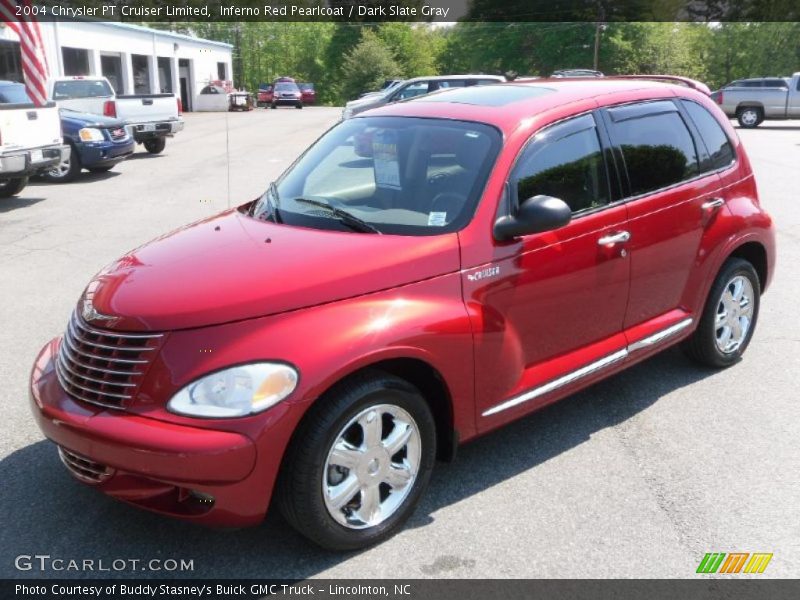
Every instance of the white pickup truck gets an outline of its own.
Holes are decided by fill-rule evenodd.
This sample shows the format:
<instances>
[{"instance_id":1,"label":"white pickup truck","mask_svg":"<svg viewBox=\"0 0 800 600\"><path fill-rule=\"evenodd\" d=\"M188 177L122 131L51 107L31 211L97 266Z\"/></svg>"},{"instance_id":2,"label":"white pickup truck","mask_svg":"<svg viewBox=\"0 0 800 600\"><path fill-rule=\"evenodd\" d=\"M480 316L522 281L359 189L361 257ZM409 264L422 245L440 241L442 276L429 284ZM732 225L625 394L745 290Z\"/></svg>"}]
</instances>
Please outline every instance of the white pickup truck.
<instances>
[{"instance_id":1,"label":"white pickup truck","mask_svg":"<svg viewBox=\"0 0 800 600\"><path fill-rule=\"evenodd\" d=\"M87 113L114 117L124 122L137 143L143 144L147 151L154 154L160 153L164 149L167 139L183 129L182 110L180 99L173 94L116 95L110 83L105 77L84 76L54 78L48 82L48 96L61 107Z\"/></svg>"},{"instance_id":2,"label":"white pickup truck","mask_svg":"<svg viewBox=\"0 0 800 600\"><path fill-rule=\"evenodd\" d=\"M51 102L42 107L35 107L22 84L8 81L0 81L0 198L7 198L20 192L27 184L29 177L49 170L69 157L70 147L63 144L59 113L55 104Z\"/></svg>"}]
</instances>

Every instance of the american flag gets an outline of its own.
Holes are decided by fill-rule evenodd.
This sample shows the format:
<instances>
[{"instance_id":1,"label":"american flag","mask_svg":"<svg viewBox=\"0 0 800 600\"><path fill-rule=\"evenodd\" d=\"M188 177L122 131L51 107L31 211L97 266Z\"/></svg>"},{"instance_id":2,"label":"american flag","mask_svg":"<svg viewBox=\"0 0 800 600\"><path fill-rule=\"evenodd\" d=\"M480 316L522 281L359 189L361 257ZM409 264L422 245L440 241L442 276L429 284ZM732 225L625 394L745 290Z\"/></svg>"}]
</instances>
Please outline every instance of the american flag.
<instances>
[{"instance_id":1,"label":"american flag","mask_svg":"<svg viewBox=\"0 0 800 600\"><path fill-rule=\"evenodd\" d=\"M46 89L46 84L48 69L40 27L35 18L31 16L17 16L17 6L31 6L31 0L0 0L0 15L8 27L19 36L25 88L36 106L42 106L47 102Z\"/></svg>"}]
</instances>

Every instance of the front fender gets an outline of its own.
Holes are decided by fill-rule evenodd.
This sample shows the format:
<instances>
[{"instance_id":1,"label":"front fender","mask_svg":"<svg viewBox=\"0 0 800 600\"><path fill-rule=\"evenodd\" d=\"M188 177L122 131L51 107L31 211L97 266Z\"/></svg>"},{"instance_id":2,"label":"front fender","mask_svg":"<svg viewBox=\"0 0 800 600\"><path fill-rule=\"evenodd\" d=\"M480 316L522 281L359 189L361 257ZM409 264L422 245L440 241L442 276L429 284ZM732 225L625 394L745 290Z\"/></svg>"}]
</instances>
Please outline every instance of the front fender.
<instances>
[{"instance_id":1,"label":"front fender","mask_svg":"<svg viewBox=\"0 0 800 600\"><path fill-rule=\"evenodd\" d=\"M474 363L471 326L461 295L460 274L452 273L401 287L296 311L233 323L170 333L152 367L131 410L156 418L182 423L186 418L167 412L164 407L169 398L183 386L207 373L234 365L258 361L281 361L295 365L300 375L298 388L283 404L292 404L294 414L298 404L304 411L335 383L358 370L388 359L409 358L424 361L441 375L452 397L454 424L464 440L475 431L473 404ZM251 437L258 437L265 421L261 414L230 423L233 430L240 431L246 426ZM215 429L226 428L224 420L214 420Z\"/></svg>"}]
</instances>

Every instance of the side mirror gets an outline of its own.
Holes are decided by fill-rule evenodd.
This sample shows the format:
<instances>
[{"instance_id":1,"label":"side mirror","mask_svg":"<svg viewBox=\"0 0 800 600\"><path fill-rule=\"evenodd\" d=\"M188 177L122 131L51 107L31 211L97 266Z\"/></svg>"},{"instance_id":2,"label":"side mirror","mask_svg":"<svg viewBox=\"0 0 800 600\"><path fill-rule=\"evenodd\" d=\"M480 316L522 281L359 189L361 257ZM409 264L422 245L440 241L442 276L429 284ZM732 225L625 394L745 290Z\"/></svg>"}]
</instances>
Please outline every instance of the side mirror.
<instances>
[{"instance_id":1,"label":"side mirror","mask_svg":"<svg viewBox=\"0 0 800 600\"><path fill-rule=\"evenodd\" d=\"M521 203L515 215L501 217L495 223L493 231L496 239L500 241L505 241L516 237L558 229L570 223L572 211L569 206L561 199L543 195L538 195L527 199Z\"/></svg>"}]
</instances>

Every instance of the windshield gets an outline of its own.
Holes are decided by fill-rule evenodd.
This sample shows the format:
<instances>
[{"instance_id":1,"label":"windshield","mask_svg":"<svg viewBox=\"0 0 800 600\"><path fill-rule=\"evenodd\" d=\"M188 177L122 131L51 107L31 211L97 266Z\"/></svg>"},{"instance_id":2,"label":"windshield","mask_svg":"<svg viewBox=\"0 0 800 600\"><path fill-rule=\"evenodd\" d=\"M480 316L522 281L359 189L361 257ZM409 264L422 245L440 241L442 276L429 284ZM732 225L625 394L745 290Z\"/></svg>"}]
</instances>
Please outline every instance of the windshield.
<instances>
[{"instance_id":1,"label":"windshield","mask_svg":"<svg viewBox=\"0 0 800 600\"><path fill-rule=\"evenodd\" d=\"M471 218L501 143L500 133L491 126L472 122L404 117L363 117L342 122L323 136L277 181L275 186L254 207L252 215L292 225L340 230L412 235L432 235L459 230Z\"/></svg>"},{"instance_id":2,"label":"windshield","mask_svg":"<svg viewBox=\"0 0 800 600\"><path fill-rule=\"evenodd\" d=\"M300 91L296 84L292 83L277 83L275 86L275 91L282 92L289 92Z\"/></svg>"}]
</instances>

